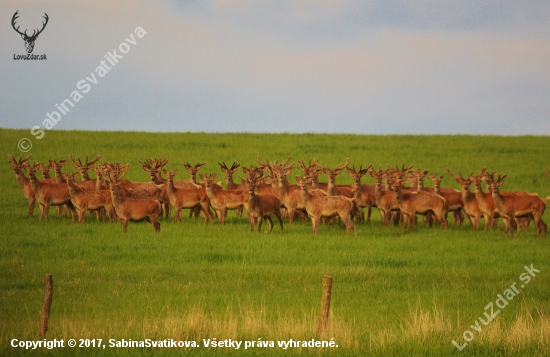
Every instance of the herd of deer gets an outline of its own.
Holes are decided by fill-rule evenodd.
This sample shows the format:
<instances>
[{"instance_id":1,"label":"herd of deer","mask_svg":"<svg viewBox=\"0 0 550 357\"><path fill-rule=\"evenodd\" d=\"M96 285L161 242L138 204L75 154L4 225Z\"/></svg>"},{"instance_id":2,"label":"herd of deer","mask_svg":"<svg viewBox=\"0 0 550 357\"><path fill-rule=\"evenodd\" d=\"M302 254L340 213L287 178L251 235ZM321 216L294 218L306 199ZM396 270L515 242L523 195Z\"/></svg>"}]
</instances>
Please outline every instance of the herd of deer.
<instances>
[{"instance_id":1,"label":"herd of deer","mask_svg":"<svg viewBox=\"0 0 550 357\"><path fill-rule=\"evenodd\" d=\"M313 234L317 234L321 220L327 222L336 217L344 223L347 235L352 228L357 236L355 222L365 221L363 209L367 209L366 221L370 223L372 207L377 207L381 215L382 226L387 226L392 219L396 226L401 220L403 234L408 224L410 232L417 223L416 216L421 214L431 227L435 218L447 230L447 212L452 212L455 223L462 224L465 215L476 231L482 216L485 230L495 228L499 217L503 219L506 236L527 227L533 220L538 236L543 232L546 238L547 227L542 218L549 196L545 198L525 192L501 192L500 188L506 176L486 172L486 167L477 175L472 174L466 178L452 174L450 170L445 170L461 186L461 190L439 187L443 176L429 176L435 187L424 187L424 179L429 172L404 166L400 169L389 166L387 170L360 167L358 171L348 166L349 160L333 169L320 165L317 159L307 165L298 159L304 175L295 177L298 184L290 184L287 178L296 164L288 164L290 158L281 164L258 160L259 166L242 167L245 178L241 178L242 184L234 183L233 176L240 165L234 162L229 168L224 162L219 164L225 176L225 188L213 181L218 177L215 173L199 175L203 182L197 182L197 173L205 163L194 165L181 163L190 174L190 180L174 181L180 170L170 171L163 168L169 160L151 159L139 162L149 174L151 182L139 182L122 179L129 172L129 164L109 163L95 164L100 158L99 154L93 161L70 158L78 171L71 174L60 172L67 161L49 160L48 165L38 163L28 164L31 155L16 160L12 155L8 155L18 183L28 201L28 213L31 218L37 201L41 210L39 220L48 220L50 206L57 206L57 215L68 212L82 224L88 210L105 220L107 214L111 222L121 220L126 233L129 221L149 220L156 232L160 230L159 220L163 213L169 219L172 206L175 210L174 222L183 221L181 209L190 209L196 218L202 213L206 224L216 216L220 224L224 223L228 210L235 210L239 218L246 209L251 231L255 230L256 221L260 232L264 218L269 223L269 233L273 228L272 216L276 216L282 231L284 214L291 225L296 217L311 217ZM345 169L353 177L353 185L336 185L336 177ZM374 180L374 184L361 184L361 177L368 173ZM318 177L326 173L329 182L319 182ZM92 180L87 172L92 169L97 177ZM37 179L36 171L40 171L44 179ZM55 170L55 178L50 177L49 170ZM480 185L487 180L486 192ZM79 174L83 180L75 181ZM474 192L469 191L473 183Z\"/></svg>"}]
</instances>

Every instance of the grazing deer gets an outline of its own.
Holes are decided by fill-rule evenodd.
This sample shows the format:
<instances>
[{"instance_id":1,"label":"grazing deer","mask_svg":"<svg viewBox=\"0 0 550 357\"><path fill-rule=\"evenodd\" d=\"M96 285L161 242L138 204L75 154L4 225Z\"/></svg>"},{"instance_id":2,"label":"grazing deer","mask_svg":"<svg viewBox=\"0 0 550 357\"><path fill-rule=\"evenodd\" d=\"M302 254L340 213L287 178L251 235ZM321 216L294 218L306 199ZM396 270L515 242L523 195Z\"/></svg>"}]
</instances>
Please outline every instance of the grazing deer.
<instances>
[{"instance_id":1,"label":"grazing deer","mask_svg":"<svg viewBox=\"0 0 550 357\"><path fill-rule=\"evenodd\" d=\"M110 222L113 223L117 218L112 202L109 190L94 190L92 191L78 187L74 181L77 176L78 178L78 171L72 174L62 173L63 177L67 184L71 201L77 211L79 223L84 223L86 211L100 211L103 223L105 220L105 211L109 217Z\"/></svg>"},{"instance_id":2,"label":"grazing deer","mask_svg":"<svg viewBox=\"0 0 550 357\"><path fill-rule=\"evenodd\" d=\"M321 218L331 218L337 216L343 221L346 227L346 235L349 235L350 228L353 228L355 236L357 236L356 227L350 217L350 213L354 206L354 198L350 199L342 196L312 196L308 190L308 180L296 175L296 179L299 184L303 201L308 215L311 216L312 222L312 230L314 235L317 234L319 225Z\"/></svg>"},{"instance_id":3,"label":"grazing deer","mask_svg":"<svg viewBox=\"0 0 550 357\"><path fill-rule=\"evenodd\" d=\"M217 174L213 173L209 175L200 174L201 179L204 181L206 188L206 192L210 200L210 204L216 212L218 216L218 224L224 224L228 208L233 210L242 207L243 207L248 198L248 192L245 190L232 190L214 189L214 185L213 181L217 176Z\"/></svg>"},{"instance_id":4,"label":"grazing deer","mask_svg":"<svg viewBox=\"0 0 550 357\"><path fill-rule=\"evenodd\" d=\"M112 202L117 215L123 224L123 231L127 233L127 228L130 220L135 221L148 220L152 225L155 232L160 232L160 223L156 221L159 217L161 210L161 206L160 201L152 199L144 198L134 199L136 198L125 198L120 195L118 188L119 184L118 179L118 173L108 171L106 179L108 183L111 195Z\"/></svg>"},{"instance_id":5,"label":"grazing deer","mask_svg":"<svg viewBox=\"0 0 550 357\"><path fill-rule=\"evenodd\" d=\"M36 200L39 203L40 209L39 223L42 219L43 216L46 222L48 219L50 206L68 205L67 207L71 213L73 222L75 219L76 211L71 201L67 185L54 183L44 183L37 179L36 175L39 165L34 163L31 167L26 161L23 166L28 172L31 186L35 196Z\"/></svg>"},{"instance_id":6,"label":"grazing deer","mask_svg":"<svg viewBox=\"0 0 550 357\"><path fill-rule=\"evenodd\" d=\"M171 172L167 170L163 170L167 177L166 192L169 199L169 202L176 210L174 221L180 220L183 223L181 212L182 209L184 209L199 207L205 217L205 225L210 220L214 220L209 209L210 201L206 191L202 186L198 185L194 188L189 188L183 189L175 187L173 177L179 173L179 170Z\"/></svg>"},{"instance_id":7,"label":"grazing deer","mask_svg":"<svg viewBox=\"0 0 550 357\"><path fill-rule=\"evenodd\" d=\"M508 237L508 231L511 231L512 239L514 231L513 226L516 218L523 217L527 217L531 216L533 218L537 232L537 238L540 234L540 232L544 230L545 239L547 234L545 222L540 223L546 207L546 200L541 199L538 195L524 194L526 195L513 195L505 196L500 193L499 188L504 182L506 175L502 176L499 175L496 181L489 181L492 191L492 195L494 202L498 209L500 215L503 219L505 228L506 237Z\"/></svg>"},{"instance_id":8,"label":"grazing deer","mask_svg":"<svg viewBox=\"0 0 550 357\"><path fill-rule=\"evenodd\" d=\"M375 206L376 208L375 191L375 185L360 184L362 183L360 181L362 176L366 174L372 165L370 165L366 168L362 170L362 164L358 172L354 169L356 167L350 168L346 166L347 171L354 181L353 189L355 201L356 208L359 213L359 217L360 221L364 221L364 217L363 208L366 207L367 209L367 223L370 224L372 207Z\"/></svg>"},{"instance_id":9,"label":"grazing deer","mask_svg":"<svg viewBox=\"0 0 550 357\"><path fill-rule=\"evenodd\" d=\"M11 154L7 154L8 158L11 159L9 163L13 170L15 174L17 182L21 189L24 196L28 202L28 216L32 218L36 199L34 192L31 186L30 179L26 177L23 171L24 165L27 161L31 158L32 154L30 154L25 158L21 157L18 162Z\"/></svg>"},{"instance_id":10,"label":"grazing deer","mask_svg":"<svg viewBox=\"0 0 550 357\"><path fill-rule=\"evenodd\" d=\"M258 232L261 232L262 222L264 218L268 221L269 227L269 233L271 233L273 228L273 222L271 217L275 215L279 222L282 232L283 230L283 223L281 215L281 202L276 196L270 195L260 195L255 193L256 183L254 180L248 180L242 179L243 183L247 188L248 194L248 198L244 206L247 211L251 232L253 232L255 227L255 222L258 221Z\"/></svg>"},{"instance_id":11,"label":"grazing deer","mask_svg":"<svg viewBox=\"0 0 550 357\"><path fill-rule=\"evenodd\" d=\"M461 185L462 191L461 191L463 206L464 211L469 219L473 229L477 232L478 228L480 219L483 214L478 201L475 194L470 191L469 188L472 182L470 179L464 179L459 171L460 176L456 176L452 174L448 168L445 168L446 172L452 177L453 177L458 184Z\"/></svg>"},{"instance_id":12,"label":"grazing deer","mask_svg":"<svg viewBox=\"0 0 550 357\"><path fill-rule=\"evenodd\" d=\"M423 191L405 193L402 190L403 179L396 179L393 183L393 188L396 193L400 210L403 215L403 220L402 235L408 222L409 226L409 230L411 233L414 222L414 218L416 214L426 215L431 212L443 226L446 231L448 223L446 217L448 206L446 201L443 197L436 194Z\"/></svg>"}]
</instances>

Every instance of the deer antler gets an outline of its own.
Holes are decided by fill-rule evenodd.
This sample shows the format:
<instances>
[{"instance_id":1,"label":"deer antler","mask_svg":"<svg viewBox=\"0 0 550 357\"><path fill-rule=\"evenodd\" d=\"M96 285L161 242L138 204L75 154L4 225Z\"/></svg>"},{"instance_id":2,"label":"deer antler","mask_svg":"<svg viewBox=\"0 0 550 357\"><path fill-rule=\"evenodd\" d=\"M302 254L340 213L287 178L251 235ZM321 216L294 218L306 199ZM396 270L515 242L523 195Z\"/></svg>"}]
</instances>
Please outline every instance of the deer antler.
<instances>
[{"instance_id":1,"label":"deer antler","mask_svg":"<svg viewBox=\"0 0 550 357\"><path fill-rule=\"evenodd\" d=\"M16 19L19 18L18 11L18 9L14 14L11 21L13 29L22 36L27 36L25 30L25 33L20 32L19 30L20 26L16 27L18 28L15 27Z\"/></svg>"}]
</instances>

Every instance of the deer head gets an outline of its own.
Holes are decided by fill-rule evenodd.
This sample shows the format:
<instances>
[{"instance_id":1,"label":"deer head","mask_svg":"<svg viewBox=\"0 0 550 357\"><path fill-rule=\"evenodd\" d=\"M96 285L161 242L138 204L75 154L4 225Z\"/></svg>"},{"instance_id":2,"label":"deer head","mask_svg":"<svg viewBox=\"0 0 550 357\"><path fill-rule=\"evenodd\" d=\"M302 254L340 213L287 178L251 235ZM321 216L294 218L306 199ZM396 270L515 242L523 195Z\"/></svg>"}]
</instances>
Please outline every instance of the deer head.
<instances>
[{"instance_id":1,"label":"deer head","mask_svg":"<svg viewBox=\"0 0 550 357\"><path fill-rule=\"evenodd\" d=\"M48 15L45 12L45 16L43 16L46 21L41 24L43 24L42 29L38 30L33 30L33 34L31 36L27 35L27 30L24 32L19 31L20 26L16 27L16 20L19 16L17 10L12 17L12 26L15 31L20 34L25 42L25 46L27 53L32 53L36 40L39 34L43 31L47 24L49 19Z\"/></svg>"}]
</instances>

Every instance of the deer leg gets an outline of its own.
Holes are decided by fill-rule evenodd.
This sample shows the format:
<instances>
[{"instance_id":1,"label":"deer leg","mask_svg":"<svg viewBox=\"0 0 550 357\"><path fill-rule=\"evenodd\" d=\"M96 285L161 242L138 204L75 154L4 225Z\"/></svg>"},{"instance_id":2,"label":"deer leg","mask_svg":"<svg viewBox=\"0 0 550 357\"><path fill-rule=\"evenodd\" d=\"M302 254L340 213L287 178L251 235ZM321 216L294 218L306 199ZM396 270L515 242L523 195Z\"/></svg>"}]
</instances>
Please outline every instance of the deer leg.
<instances>
[{"instance_id":1,"label":"deer leg","mask_svg":"<svg viewBox=\"0 0 550 357\"><path fill-rule=\"evenodd\" d=\"M279 222L281 229L282 232L283 230L283 223L282 219L281 214L280 212L276 212L275 214Z\"/></svg>"},{"instance_id":2,"label":"deer leg","mask_svg":"<svg viewBox=\"0 0 550 357\"><path fill-rule=\"evenodd\" d=\"M127 230L129 219L124 219L123 222L123 230L126 234Z\"/></svg>"},{"instance_id":3,"label":"deer leg","mask_svg":"<svg viewBox=\"0 0 550 357\"><path fill-rule=\"evenodd\" d=\"M261 231L261 227L263 222L263 218L261 214L257 217L258 221L258 232L260 233Z\"/></svg>"}]
</instances>

